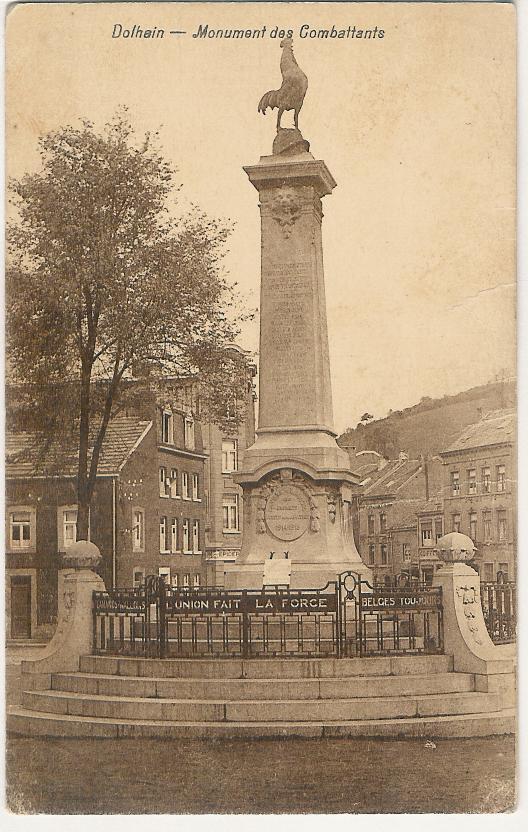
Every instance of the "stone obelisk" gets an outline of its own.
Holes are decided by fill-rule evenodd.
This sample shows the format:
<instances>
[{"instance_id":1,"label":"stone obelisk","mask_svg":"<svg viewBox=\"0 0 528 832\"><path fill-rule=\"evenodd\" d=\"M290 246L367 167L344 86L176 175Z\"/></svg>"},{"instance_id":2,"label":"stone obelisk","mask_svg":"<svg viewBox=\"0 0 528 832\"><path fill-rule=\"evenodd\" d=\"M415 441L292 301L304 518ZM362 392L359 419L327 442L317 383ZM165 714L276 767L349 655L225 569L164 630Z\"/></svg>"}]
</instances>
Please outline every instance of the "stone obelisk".
<instances>
[{"instance_id":1,"label":"stone obelisk","mask_svg":"<svg viewBox=\"0 0 528 832\"><path fill-rule=\"evenodd\" d=\"M261 157L258 164L243 168L260 197L261 227L261 275L259 416L256 442L244 454L243 468L236 477L244 492L244 523L241 553L237 562L226 567L227 588L261 588L264 584L289 582L292 588L321 587L347 569L370 576L355 547L352 526L354 494L358 492L358 478L350 471L348 454L337 445L333 419L322 250L322 198L331 193L336 184L325 163L314 158L299 130L278 127L272 155ZM267 93L269 106L293 110L270 97L278 92ZM283 65L285 52L292 47L283 41Z\"/></svg>"}]
</instances>

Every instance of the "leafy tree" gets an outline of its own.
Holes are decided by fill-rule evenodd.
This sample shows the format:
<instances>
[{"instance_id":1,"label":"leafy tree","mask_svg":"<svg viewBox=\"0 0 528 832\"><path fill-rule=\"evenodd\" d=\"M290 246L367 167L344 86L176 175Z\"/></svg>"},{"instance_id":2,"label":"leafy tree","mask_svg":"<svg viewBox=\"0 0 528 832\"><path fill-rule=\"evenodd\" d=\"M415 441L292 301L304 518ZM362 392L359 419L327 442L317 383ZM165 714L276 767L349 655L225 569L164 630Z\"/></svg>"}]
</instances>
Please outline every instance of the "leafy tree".
<instances>
[{"instance_id":1,"label":"leafy tree","mask_svg":"<svg viewBox=\"0 0 528 832\"><path fill-rule=\"evenodd\" d=\"M366 424L374 420L374 416L367 412L362 415L362 416L360 420L360 424Z\"/></svg>"},{"instance_id":2,"label":"leafy tree","mask_svg":"<svg viewBox=\"0 0 528 832\"><path fill-rule=\"evenodd\" d=\"M54 443L65 446L73 435L78 451L77 484L79 538L88 536L88 514L107 426L115 414L124 407L135 377L156 375L201 380L207 392L208 417L217 422L225 415L229 398L244 401L237 392L245 382L241 355L225 348L236 339L243 316L237 296L222 272L222 259L230 227L195 210L176 217L170 211L170 197L175 205L174 170L159 152L157 133L137 140L125 111L116 115L100 134L89 121L60 129L40 138L41 170L9 183L17 216L8 229L9 259L6 280L8 378L32 404L33 425L43 449Z\"/></svg>"}]
</instances>

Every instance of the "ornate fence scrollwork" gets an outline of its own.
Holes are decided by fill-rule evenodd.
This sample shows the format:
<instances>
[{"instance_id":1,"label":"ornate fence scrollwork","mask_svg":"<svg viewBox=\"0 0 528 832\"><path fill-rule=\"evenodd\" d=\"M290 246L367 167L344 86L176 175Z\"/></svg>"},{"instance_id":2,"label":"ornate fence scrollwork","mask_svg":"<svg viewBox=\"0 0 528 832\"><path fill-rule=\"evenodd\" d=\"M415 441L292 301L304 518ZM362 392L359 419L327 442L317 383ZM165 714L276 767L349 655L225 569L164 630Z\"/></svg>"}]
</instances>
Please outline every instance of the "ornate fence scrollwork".
<instances>
[{"instance_id":1,"label":"ornate fence scrollwork","mask_svg":"<svg viewBox=\"0 0 528 832\"><path fill-rule=\"evenodd\" d=\"M423 586L405 587L373 586L353 572L346 572L320 589L276 589L238 591L219 588L181 590L167 586L159 576L148 576L140 588L93 593L93 639L95 653L167 657L234 656L249 657L342 657L418 653L442 653L443 646L441 589Z\"/></svg>"},{"instance_id":2,"label":"ornate fence scrollwork","mask_svg":"<svg viewBox=\"0 0 528 832\"><path fill-rule=\"evenodd\" d=\"M501 644L514 642L516 637L516 583L502 580L495 582L481 582L480 590L483 615L489 635L494 643Z\"/></svg>"}]
</instances>

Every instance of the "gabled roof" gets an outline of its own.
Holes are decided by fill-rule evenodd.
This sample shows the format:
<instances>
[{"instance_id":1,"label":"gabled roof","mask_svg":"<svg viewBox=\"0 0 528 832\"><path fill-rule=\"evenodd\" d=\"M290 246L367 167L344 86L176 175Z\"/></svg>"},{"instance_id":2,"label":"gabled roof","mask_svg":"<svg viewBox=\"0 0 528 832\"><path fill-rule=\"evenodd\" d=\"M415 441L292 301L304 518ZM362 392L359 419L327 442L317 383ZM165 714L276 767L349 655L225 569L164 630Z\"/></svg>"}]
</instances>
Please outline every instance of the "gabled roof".
<instances>
[{"instance_id":1,"label":"gabled roof","mask_svg":"<svg viewBox=\"0 0 528 832\"><path fill-rule=\"evenodd\" d=\"M500 410L491 412L478 422L468 427L450 447L440 453L441 455L469 449L501 444L511 444L515 441L516 423L516 414L514 410Z\"/></svg>"},{"instance_id":2,"label":"gabled roof","mask_svg":"<svg viewBox=\"0 0 528 832\"><path fill-rule=\"evenodd\" d=\"M6 438L6 478L21 478L46 475L55 476L72 476L76 474L78 454L73 439L61 446L57 441L44 451L39 452L34 435L29 433L7 433ZM152 421L142 420L136 417L120 416L111 421L108 427L100 458L98 469L98 475L117 474L152 426Z\"/></svg>"},{"instance_id":3,"label":"gabled roof","mask_svg":"<svg viewBox=\"0 0 528 832\"><path fill-rule=\"evenodd\" d=\"M377 470L371 473L363 480L365 484L362 491L362 496L391 496L398 492L399 489L421 469L421 460L398 459L390 461L381 471Z\"/></svg>"}]
</instances>

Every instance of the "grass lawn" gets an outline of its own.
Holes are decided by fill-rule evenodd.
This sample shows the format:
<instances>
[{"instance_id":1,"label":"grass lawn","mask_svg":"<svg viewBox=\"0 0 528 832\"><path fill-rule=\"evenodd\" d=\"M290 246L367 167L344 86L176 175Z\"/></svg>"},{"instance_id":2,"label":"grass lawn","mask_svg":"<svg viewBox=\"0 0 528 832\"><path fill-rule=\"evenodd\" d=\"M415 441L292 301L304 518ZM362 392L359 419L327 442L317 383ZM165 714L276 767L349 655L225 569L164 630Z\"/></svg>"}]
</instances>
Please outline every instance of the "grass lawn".
<instances>
[{"instance_id":1,"label":"grass lawn","mask_svg":"<svg viewBox=\"0 0 528 832\"><path fill-rule=\"evenodd\" d=\"M7 743L7 801L11 811L20 813L87 814L110 813L252 813L501 812L513 809L515 798L515 756L513 736L435 741L437 748L427 748L424 740L316 739L198 741L12 738Z\"/></svg>"}]
</instances>

